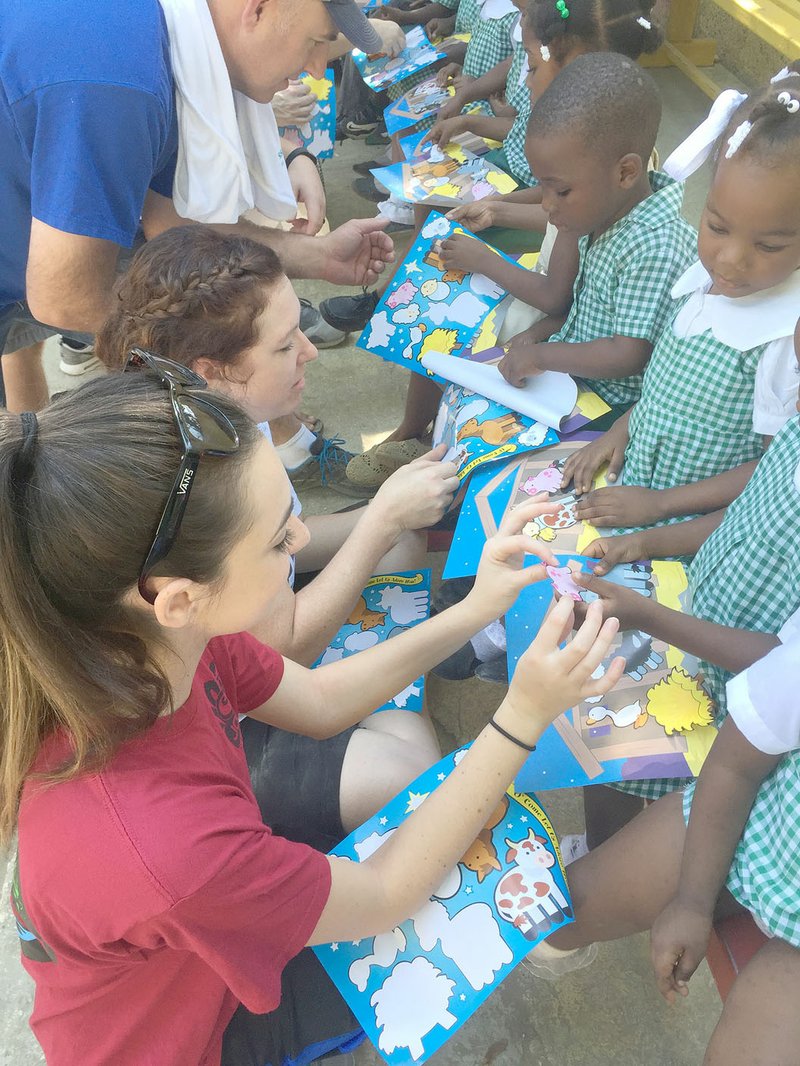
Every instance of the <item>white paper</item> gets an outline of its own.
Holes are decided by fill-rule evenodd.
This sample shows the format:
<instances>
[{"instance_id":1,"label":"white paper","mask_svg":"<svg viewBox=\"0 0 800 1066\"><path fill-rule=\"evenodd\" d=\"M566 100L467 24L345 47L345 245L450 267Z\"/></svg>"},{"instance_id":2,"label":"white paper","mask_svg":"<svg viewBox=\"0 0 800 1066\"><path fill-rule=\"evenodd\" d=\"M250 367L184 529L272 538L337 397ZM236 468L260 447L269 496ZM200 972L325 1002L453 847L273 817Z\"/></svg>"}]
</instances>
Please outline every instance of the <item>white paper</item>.
<instances>
[{"instance_id":1,"label":"white paper","mask_svg":"<svg viewBox=\"0 0 800 1066\"><path fill-rule=\"evenodd\" d=\"M578 392L576 384L568 374L552 371L546 371L529 379L523 388L516 388L505 380L496 366L477 362L438 352L427 352L421 358L422 365L447 380L470 389L479 394L557 430L562 420L574 410Z\"/></svg>"}]
</instances>

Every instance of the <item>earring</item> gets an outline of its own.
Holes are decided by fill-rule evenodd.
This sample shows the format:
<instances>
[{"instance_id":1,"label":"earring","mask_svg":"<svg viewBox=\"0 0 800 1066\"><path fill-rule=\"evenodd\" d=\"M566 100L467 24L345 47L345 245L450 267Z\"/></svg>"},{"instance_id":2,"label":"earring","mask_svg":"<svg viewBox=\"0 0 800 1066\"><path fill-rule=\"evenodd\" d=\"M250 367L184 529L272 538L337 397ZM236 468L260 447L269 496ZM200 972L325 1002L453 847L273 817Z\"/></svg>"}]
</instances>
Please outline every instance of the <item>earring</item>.
<instances>
[{"instance_id":1,"label":"earring","mask_svg":"<svg viewBox=\"0 0 800 1066\"><path fill-rule=\"evenodd\" d=\"M551 54L548 45L540 45L540 54L543 62L549 62L551 58Z\"/></svg>"}]
</instances>

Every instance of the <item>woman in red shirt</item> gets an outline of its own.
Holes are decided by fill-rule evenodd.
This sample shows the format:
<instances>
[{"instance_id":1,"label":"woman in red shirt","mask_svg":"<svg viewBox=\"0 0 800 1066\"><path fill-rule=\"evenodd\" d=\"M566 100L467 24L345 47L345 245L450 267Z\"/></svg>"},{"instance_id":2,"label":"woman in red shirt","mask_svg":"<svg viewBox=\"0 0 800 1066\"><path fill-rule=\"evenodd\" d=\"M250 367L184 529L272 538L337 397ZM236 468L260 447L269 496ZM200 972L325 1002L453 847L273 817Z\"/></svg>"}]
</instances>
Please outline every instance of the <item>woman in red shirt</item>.
<instances>
[{"instance_id":1,"label":"woman in red shirt","mask_svg":"<svg viewBox=\"0 0 800 1066\"><path fill-rule=\"evenodd\" d=\"M544 504L519 509L486 549L474 590L461 604L381 646L312 672L289 661L245 634L260 624L287 578L290 551L302 545L307 531L292 511L288 480L274 452L240 410L182 367L140 352L144 372L103 377L57 399L41 415L0 416L0 714L2 718L0 836L5 844L18 823L18 871L13 902L20 925L25 965L37 984L32 1026L51 1066L213 1066L294 1058L307 1047L306 1016L327 1019L319 979L297 962L305 945L364 937L388 930L419 907L471 843L544 728L562 709L614 685L621 661L599 681L590 679L618 627L593 604L580 634L562 651L557 645L572 616L571 602L562 602L519 667L509 693L454 774L367 863L354 864L274 836L263 823L250 784L238 724L239 713L319 737L344 729L441 659L511 604L522 587L542 577L542 567L520 568L523 552L541 551L518 531ZM355 1022L330 1019L333 1030L314 1034L317 1057L358 1035Z\"/></svg>"}]
</instances>

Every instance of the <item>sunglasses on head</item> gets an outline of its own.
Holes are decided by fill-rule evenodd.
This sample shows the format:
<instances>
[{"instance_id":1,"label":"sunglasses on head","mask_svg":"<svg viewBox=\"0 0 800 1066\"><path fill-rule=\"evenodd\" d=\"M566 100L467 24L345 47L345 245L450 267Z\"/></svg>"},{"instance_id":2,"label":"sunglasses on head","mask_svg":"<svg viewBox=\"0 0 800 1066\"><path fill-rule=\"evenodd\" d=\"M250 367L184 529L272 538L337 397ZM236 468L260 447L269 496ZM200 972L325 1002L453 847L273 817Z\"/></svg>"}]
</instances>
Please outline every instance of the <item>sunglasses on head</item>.
<instances>
[{"instance_id":1,"label":"sunglasses on head","mask_svg":"<svg viewBox=\"0 0 800 1066\"><path fill-rule=\"evenodd\" d=\"M202 456L207 455L220 457L234 454L239 449L239 437L231 421L210 399L195 392L207 388L207 382L187 367L140 348L133 348L122 371L140 370L152 373L169 392L173 411L183 448L180 464L149 550L139 573L138 588L141 596L149 603L154 603L155 597L147 588L147 581L155 566L169 554L177 538L186 509L192 485Z\"/></svg>"}]
</instances>

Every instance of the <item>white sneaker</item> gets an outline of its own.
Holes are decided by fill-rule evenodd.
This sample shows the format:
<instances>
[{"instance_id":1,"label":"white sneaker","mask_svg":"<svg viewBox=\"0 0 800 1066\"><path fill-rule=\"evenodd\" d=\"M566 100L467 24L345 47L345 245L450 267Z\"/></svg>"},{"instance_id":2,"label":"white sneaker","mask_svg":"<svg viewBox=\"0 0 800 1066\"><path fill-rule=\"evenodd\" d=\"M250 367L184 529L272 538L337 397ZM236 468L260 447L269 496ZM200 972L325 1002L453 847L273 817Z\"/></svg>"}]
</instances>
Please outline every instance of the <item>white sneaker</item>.
<instances>
[{"instance_id":1,"label":"white sneaker","mask_svg":"<svg viewBox=\"0 0 800 1066\"><path fill-rule=\"evenodd\" d=\"M598 950L597 944L590 944L581 948L569 950L556 949L545 940L534 947L520 964L538 978L551 981L556 980L568 973L588 966L595 960Z\"/></svg>"},{"instance_id":2,"label":"white sneaker","mask_svg":"<svg viewBox=\"0 0 800 1066\"><path fill-rule=\"evenodd\" d=\"M59 339L60 351L60 371L71 376L78 376L100 367L101 363L95 353L94 344L82 343L60 335Z\"/></svg>"},{"instance_id":3,"label":"white sneaker","mask_svg":"<svg viewBox=\"0 0 800 1066\"><path fill-rule=\"evenodd\" d=\"M586 834L574 834L572 835L565 835L560 841L560 848L564 864L566 866L589 853Z\"/></svg>"}]
</instances>

